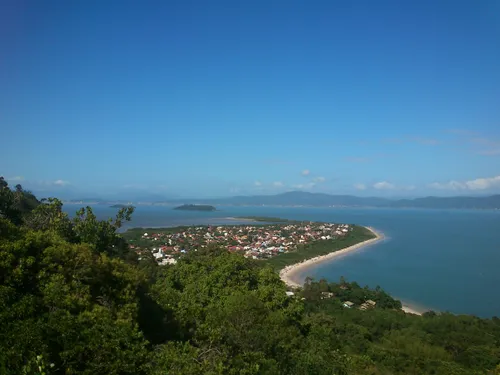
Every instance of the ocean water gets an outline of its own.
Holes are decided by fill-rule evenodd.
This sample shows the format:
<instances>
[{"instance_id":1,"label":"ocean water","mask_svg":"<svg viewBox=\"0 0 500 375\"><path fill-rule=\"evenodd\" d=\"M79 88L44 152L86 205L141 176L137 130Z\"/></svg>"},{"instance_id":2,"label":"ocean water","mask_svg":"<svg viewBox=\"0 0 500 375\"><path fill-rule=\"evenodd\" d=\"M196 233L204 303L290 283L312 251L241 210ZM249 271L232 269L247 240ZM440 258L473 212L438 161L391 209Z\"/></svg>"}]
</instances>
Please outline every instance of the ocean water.
<instances>
[{"instance_id":1,"label":"ocean water","mask_svg":"<svg viewBox=\"0 0 500 375\"><path fill-rule=\"evenodd\" d=\"M336 281L343 276L362 285L380 286L394 296L417 308L432 309L438 311L448 311L458 314L472 314L483 317L500 316L500 227L500 211L459 210L387 209L251 207L222 207L217 212L193 212L172 210L172 207L148 206L138 206L131 222L126 224L125 229L132 227L159 227L198 224L211 225L239 223L226 218L237 216L271 216L291 219L345 223L371 226L385 234L386 240L318 266L308 271L308 275L318 279L323 277L329 280ZM106 218L118 210L103 206L92 206L97 217ZM66 204L65 210L73 214L79 206Z\"/></svg>"}]
</instances>

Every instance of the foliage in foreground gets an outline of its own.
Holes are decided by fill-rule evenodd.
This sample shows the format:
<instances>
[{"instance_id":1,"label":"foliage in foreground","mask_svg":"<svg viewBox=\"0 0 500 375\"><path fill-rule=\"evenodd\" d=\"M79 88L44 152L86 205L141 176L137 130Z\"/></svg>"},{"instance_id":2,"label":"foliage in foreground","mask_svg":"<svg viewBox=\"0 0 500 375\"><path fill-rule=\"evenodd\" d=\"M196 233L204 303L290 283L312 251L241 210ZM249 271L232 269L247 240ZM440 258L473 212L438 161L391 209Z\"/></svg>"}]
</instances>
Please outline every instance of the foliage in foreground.
<instances>
[{"instance_id":1,"label":"foliage in foreground","mask_svg":"<svg viewBox=\"0 0 500 375\"><path fill-rule=\"evenodd\" d=\"M115 221L98 221L88 207L71 220L63 213L58 200L39 202L19 187L12 192L4 182L0 192L0 341L0 374L305 374L499 374L500 320L429 313L422 317L406 315L398 309L399 303L378 288L372 290L350 283L309 282L295 297L286 297L285 286L271 268L215 247L189 255L173 266L157 267L152 259L138 260L115 231L132 211L121 211ZM343 308L341 302L347 298L357 303L368 297L377 301L377 307L369 311ZM331 298L324 298L324 293L335 293ZM19 204L26 198L31 204Z\"/></svg>"}]
</instances>

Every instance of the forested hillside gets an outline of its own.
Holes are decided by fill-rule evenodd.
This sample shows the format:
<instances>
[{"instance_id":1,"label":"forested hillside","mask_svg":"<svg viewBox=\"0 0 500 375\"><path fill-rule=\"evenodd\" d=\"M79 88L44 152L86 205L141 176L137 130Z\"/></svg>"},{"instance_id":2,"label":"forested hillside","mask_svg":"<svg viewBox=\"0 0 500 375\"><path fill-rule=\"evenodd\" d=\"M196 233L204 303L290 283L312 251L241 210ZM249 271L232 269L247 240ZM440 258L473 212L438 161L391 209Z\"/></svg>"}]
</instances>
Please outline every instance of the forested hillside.
<instances>
[{"instance_id":1,"label":"forested hillside","mask_svg":"<svg viewBox=\"0 0 500 375\"><path fill-rule=\"evenodd\" d=\"M133 207L121 208L114 220L98 221L90 208L82 208L72 220L63 211L58 199L38 200L19 186L12 190L1 177L0 185L0 374L194 374L363 374L368 375L409 374L500 375L500 320L430 313L421 317L406 314L399 310L400 304L379 288L370 289L342 280L338 283L308 281L303 289L290 296L274 268L215 247L188 254L175 265L158 267L153 259L143 255L139 258L116 231L133 213ZM347 299L359 303L369 298L377 304L367 311L342 306Z\"/></svg>"}]
</instances>

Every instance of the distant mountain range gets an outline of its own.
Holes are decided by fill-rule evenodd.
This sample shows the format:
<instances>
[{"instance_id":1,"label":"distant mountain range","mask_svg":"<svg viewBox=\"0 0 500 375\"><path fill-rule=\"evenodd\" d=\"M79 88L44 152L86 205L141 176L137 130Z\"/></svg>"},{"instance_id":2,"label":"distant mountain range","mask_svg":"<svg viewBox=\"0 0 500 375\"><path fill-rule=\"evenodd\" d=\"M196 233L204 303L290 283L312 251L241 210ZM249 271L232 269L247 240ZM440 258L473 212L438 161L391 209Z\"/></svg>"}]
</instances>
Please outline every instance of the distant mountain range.
<instances>
[{"instance_id":1,"label":"distant mountain range","mask_svg":"<svg viewBox=\"0 0 500 375\"><path fill-rule=\"evenodd\" d=\"M466 197L462 196L452 197L429 197L410 199L391 199L376 197L360 197L348 195L333 195L321 193L312 193L306 192L295 191L274 195L238 196L225 198L203 199L184 199L158 200L154 203L175 204L199 204L222 205L232 205L239 206L243 205L258 206L266 205L273 206L303 206L326 207L330 206L355 207L418 208L459 209L500 209L500 195L496 195L480 197ZM90 201L102 204L111 202L107 200L93 199ZM74 200L72 201L87 202L90 200ZM119 203L117 200L110 203Z\"/></svg>"},{"instance_id":2,"label":"distant mountain range","mask_svg":"<svg viewBox=\"0 0 500 375\"><path fill-rule=\"evenodd\" d=\"M445 209L449 208L464 209L500 209L500 194L480 197L430 197L410 199L394 199L375 197L358 197L351 195L335 195L319 193L311 193L299 191L291 191L291 192L273 195L238 196L225 198L185 199L173 199L149 200L149 204L169 204L173 205L184 204L203 204L231 206L281 206L344 207L416 208L438 208ZM66 200L66 203L79 203L118 204L123 203L130 204L134 202L148 202L144 200L111 200L96 198Z\"/></svg>"},{"instance_id":3,"label":"distant mountain range","mask_svg":"<svg viewBox=\"0 0 500 375\"><path fill-rule=\"evenodd\" d=\"M289 192L275 195L243 196L237 196L228 198L208 199L200 199L190 200L189 203L198 203L230 205L269 205L292 206L314 206L318 207L333 206L362 207L425 208L437 208L446 209L450 208L461 209L500 209L500 195L496 195L483 197L430 197L411 199L391 199L376 197L361 197L346 195L334 195L319 193L297 192Z\"/></svg>"},{"instance_id":4,"label":"distant mountain range","mask_svg":"<svg viewBox=\"0 0 500 375\"><path fill-rule=\"evenodd\" d=\"M391 207L405 207L428 208L439 208L444 209L448 208L465 209L500 209L500 195L491 195L493 196L479 197L432 197L418 198L410 200L406 199L398 200L392 203Z\"/></svg>"}]
</instances>

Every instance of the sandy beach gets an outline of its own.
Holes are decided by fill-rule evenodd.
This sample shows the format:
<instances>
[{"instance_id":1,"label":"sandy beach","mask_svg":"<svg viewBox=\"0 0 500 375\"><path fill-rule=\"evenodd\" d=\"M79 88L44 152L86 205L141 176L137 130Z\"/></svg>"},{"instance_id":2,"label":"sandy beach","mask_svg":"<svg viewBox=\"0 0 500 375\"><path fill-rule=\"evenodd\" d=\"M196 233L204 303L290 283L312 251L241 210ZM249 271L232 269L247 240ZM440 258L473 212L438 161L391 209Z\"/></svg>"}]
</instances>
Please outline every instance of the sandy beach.
<instances>
[{"instance_id":1,"label":"sandy beach","mask_svg":"<svg viewBox=\"0 0 500 375\"><path fill-rule=\"evenodd\" d=\"M320 263L325 261L334 259L378 242L384 239L384 235L373 228L369 227L365 227L375 235L375 238L368 240L346 248L324 255L312 258L299 263L288 266L284 268L280 271L280 277L290 287L303 287L304 278L303 275L307 270ZM421 311L402 302L403 304L402 310L407 313L418 315L422 315L422 313L426 311Z\"/></svg>"},{"instance_id":2,"label":"sandy beach","mask_svg":"<svg viewBox=\"0 0 500 375\"><path fill-rule=\"evenodd\" d=\"M406 313L418 315L422 315L425 311L421 311L404 304L403 302L402 310Z\"/></svg>"},{"instance_id":3,"label":"sandy beach","mask_svg":"<svg viewBox=\"0 0 500 375\"><path fill-rule=\"evenodd\" d=\"M380 241L384 239L384 235L381 233L370 227L365 227L375 235L375 238L370 239L352 246L324 255L315 257L296 264L291 265L284 268L280 271L280 277L288 286L295 287L302 287L303 283L301 276L309 269L316 265L325 261L334 259Z\"/></svg>"}]
</instances>

